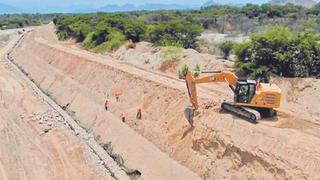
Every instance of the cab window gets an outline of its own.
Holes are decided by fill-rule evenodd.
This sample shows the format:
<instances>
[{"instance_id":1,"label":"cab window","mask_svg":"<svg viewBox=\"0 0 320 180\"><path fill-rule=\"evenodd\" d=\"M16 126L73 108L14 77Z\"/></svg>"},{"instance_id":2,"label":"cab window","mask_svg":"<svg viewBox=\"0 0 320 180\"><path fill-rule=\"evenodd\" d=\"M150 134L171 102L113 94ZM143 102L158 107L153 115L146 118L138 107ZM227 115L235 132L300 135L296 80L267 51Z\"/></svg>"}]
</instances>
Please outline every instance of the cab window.
<instances>
[{"instance_id":1,"label":"cab window","mask_svg":"<svg viewBox=\"0 0 320 180\"><path fill-rule=\"evenodd\" d=\"M237 102L242 103L250 103L255 94L255 85L253 84L240 84L237 89L238 90L237 93Z\"/></svg>"}]
</instances>

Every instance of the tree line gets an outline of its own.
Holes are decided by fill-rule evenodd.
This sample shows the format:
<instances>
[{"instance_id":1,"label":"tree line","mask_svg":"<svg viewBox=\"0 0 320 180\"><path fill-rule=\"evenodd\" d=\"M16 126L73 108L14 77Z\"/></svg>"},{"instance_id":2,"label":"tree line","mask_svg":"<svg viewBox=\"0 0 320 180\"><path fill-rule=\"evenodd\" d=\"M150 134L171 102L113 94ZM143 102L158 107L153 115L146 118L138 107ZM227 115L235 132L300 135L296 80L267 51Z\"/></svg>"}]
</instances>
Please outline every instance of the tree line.
<instances>
[{"instance_id":1,"label":"tree line","mask_svg":"<svg viewBox=\"0 0 320 180\"><path fill-rule=\"evenodd\" d=\"M74 38L78 42L82 42L85 48L96 50L96 51L113 50L123 44L126 40L130 40L133 42L148 41L160 45L176 45L185 48L196 48L197 44L197 38L203 30L201 26L190 22L174 19L163 22L149 22L145 21L140 17L122 13L118 14L99 13L93 14L72 15L54 19L57 30L57 34L60 39Z\"/></svg>"},{"instance_id":2,"label":"tree line","mask_svg":"<svg viewBox=\"0 0 320 180\"><path fill-rule=\"evenodd\" d=\"M309 77L311 76L320 77L320 37L313 32L307 31L299 32L293 31L286 27L279 26L271 29L262 34L252 34L250 37L250 41L242 43L235 43L228 41L221 43L220 48L224 53L224 57L228 57L231 53L232 50L237 58L235 65L237 72L240 76L248 76L252 78L261 77L267 80L271 72L272 73L285 77Z\"/></svg>"},{"instance_id":3,"label":"tree line","mask_svg":"<svg viewBox=\"0 0 320 180\"><path fill-rule=\"evenodd\" d=\"M319 38L316 34L318 31L319 21L320 4L310 9L291 4L281 5L266 4L260 5L247 4L246 6L240 8L227 6L209 7L196 11L191 10L187 11L145 11L118 13L103 13L71 15L55 18L54 23L57 29L56 33L60 39L65 39L72 38L82 43L85 48L98 52L112 51L121 46L125 41L129 40L133 42L148 41L160 46L176 46L186 48L197 48L198 44L197 38L202 32L213 24L217 23L216 27L220 26L225 29L229 29L223 23L219 26L220 19L225 19L224 23L228 23L232 25L239 23L242 27L241 21L257 24L265 29L264 22L269 21L274 22L270 30L251 34L249 42L238 44L227 42L220 46L221 49L229 53L233 51L237 58L235 65L239 75L255 77L267 77L270 72L287 77L297 77L320 76L320 56ZM286 20L289 19L302 19L297 23L304 28L299 29L288 25ZM254 28L251 26L247 26L249 30ZM234 18L235 22L229 20ZM225 58L229 55L225 53ZM209 24L206 20L210 20Z\"/></svg>"},{"instance_id":4,"label":"tree line","mask_svg":"<svg viewBox=\"0 0 320 180\"><path fill-rule=\"evenodd\" d=\"M45 24L51 22L53 18L61 16L61 14L2 14L4 15L0 15L0 29L7 29L20 28L28 26L37 26L43 24Z\"/></svg>"}]
</instances>

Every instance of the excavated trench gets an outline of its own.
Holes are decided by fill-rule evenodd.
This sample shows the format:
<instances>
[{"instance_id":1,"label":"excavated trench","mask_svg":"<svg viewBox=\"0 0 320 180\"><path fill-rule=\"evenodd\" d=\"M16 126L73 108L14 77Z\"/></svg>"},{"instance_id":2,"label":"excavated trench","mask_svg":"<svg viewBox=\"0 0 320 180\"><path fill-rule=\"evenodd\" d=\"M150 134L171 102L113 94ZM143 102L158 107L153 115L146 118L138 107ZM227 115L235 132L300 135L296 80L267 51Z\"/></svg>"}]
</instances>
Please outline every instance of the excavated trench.
<instances>
[{"instance_id":1,"label":"excavated trench","mask_svg":"<svg viewBox=\"0 0 320 180\"><path fill-rule=\"evenodd\" d=\"M308 177L303 170L291 162L274 155L273 150L268 151L262 148L245 146L246 137L254 136L254 132L248 132L245 126L234 127L233 117L228 115L219 115L218 103L212 103L206 99L202 106L206 107L196 118L196 128L189 127L183 116L183 110L187 99L184 91L142 78L133 74L59 50L34 41L35 32L27 36L25 42L12 54L16 63L23 67L30 77L60 105L65 107L81 125L97 136L103 143L112 142L116 152L120 152L128 165L138 168L145 177L162 177L166 178L179 177L188 170L175 164L170 163L170 159L165 156L156 157L159 162L155 162L152 156L154 149L144 145L145 141L140 139L136 141L134 133L137 132L173 159L184 165L204 179L220 178L271 178L280 179L297 177L302 178ZM239 140L239 143L235 143L228 133L223 132L222 123L227 126L230 130L247 132L243 133L243 140ZM275 140L271 137L262 138L263 135L255 135L258 144L268 143L272 144ZM103 105L106 96L110 96L110 112L105 112ZM135 120L137 106L143 108L142 120ZM126 125L122 124L118 117L122 111L127 113ZM113 93L118 90L122 92L120 102L116 102ZM212 129L213 123L217 123L220 128ZM281 143L281 147L274 147L275 151L284 148ZM167 167L161 166L163 162L171 165ZM166 168L174 168L176 172L172 172ZM211 121L215 114L217 121ZM131 147L145 147L139 150ZM317 167L310 167L309 172ZM151 169L156 168L159 174ZM193 180L196 176L189 177ZM243 141L243 147L239 146ZM171 173L165 175L167 171ZM122 137L123 133L127 135Z\"/></svg>"},{"instance_id":2,"label":"excavated trench","mask_svg":"<svg viewBox=\"0 0 320 180\"><path fill-rule=\"evenodd\" d=\"M72 64L64 64L68 58L68 54L60 54L52 49L35 43L29 46L22 43L15 51L11 53L12 59L23 71L26 74L51 98L56 102L66 111L84 128L95 136L99 140L106 151L110 152L111 157L127 172L130 177L134 179L140 177L148 179L157 179L161 178L170 179L177 177L185 179L200 179L196 174L172 160L141 136L137 135L136 133L121 122L118 117L110 112L105 112L103 105L106 92L102 89L108 89L110 82L105 82L106 77L96 76L97 72L103 74L102 71L110 73L112 69L105 67L100 68L98 63L91 63L84 60L79 63L73 56L69 56ZM66 56L66 58L55 57L55 54ZM127 167L135 167L140 171L128 169ZM160 160L159 164L154 162L155 159ZM28 36L25 41L27 41L32 36ZM93 67L94 71L88 67L88 65ZM98 83L92 83L93 78ZM113 150L120 154L114 154ZM124 96L121 96L121 103ZM109 150L112 143L112 150ZM34 54L30 50L38 53ZM42 61L45 57L47 61ZM125 161L126 166L122 166ZM35 60L31 63L30 59ZM126 117L129 121L130 116ZM114 81L120 81L119 78ZM123 93L126 90L122 89ZM89 71L93 72L92 75ZM69 75L63 74L68 73Z\"/></svg>"}]
</instances>

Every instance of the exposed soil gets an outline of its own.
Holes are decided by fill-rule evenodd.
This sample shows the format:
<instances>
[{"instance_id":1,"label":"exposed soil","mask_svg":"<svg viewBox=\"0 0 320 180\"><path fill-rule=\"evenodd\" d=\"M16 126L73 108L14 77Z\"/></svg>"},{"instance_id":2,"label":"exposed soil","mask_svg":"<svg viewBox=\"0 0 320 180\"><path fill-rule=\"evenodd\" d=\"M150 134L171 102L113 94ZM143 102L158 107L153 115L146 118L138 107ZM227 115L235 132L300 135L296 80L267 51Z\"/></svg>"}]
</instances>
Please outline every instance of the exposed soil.
<instances>
[{"instance_id":1,"label":"exposed soil","mask_svg":"<svg viewBox=\"0 0 320 180\"><path fill-rule=\"evenodd\" d=\"M1 57L0 66L0 158L0 179L96 179L112 179L99 164L99 160L95 159L91 154L82 141L66 128L63 118L55 111L37 97L26 83L17 75L12 71L10 66L3 60L4 53L9 50L19 37L17 30L0 31L0 53Z\"/></svg>"},{"instance_id":2,"label":"exposed soil","mask_svg":"<svg viewBox=\"0 0 320 180\"><path fill-rule=\"evenodd\" d=\"M198 63L201 69L214 69L218 70L222 69L226 70L233 71L233 62L228 60L220 59L216 56L211 54L199 53L193 49L185 49L178 53L177 52L178 59L174 60L163 59L163 48L154 47L151 43L141 42L137 43L135 48L128 49L124 46L111 55L113 57L125 63L129 63L138 67L163 73L177 77L179 68L186 63L192 71Z\"/></svg>"},{"instance_id":3,"label":"exposed soil","mask_svg":"<svg viewBox=\"0 0 320 180\"><path fill-rule=\"evenodd\" d=\"M232 95L226 84L215 84L203 86L199 88L201 107L195 120L195 127L189 127L183 116L183 110L188 100L184 81L179 80L174 76L165 75L152 71L152 68L141 66L122 58L118 60L109 56L97 55L60 42L55 38L53 25L38 28L28 35L22 44L13 54L15 60L34 80L44 90L62 106L66 106L68 111L77 119L82 126L88 129L105 143L112 142L115 151L121 154L128 166L138 168L145 179L194 179L198 177L189 170L191 170L204 179L320 179L320 161L319 116L320 108L317 103L320 96L319 89L319 80L313 79L299 80L275 78L274 82L278 84L284 92L283 103L277 118L261 121L257 124L252 124L237 117L219 112L219 105L224 100L232 100ZM139 105L143 110L143 120L135 120L136 109ZM103 105L105 99L109 94L110 112L105 112ZM118 118L121 112L127 112L126 125ZM116 90L121 90L120 102L116 102L113 95ZM227 69L231 67L222 65L220 61L217 66ZM209 61L213 66L216 61ZM178 162L186 167L180 166Z\"/></svg>"}]
</instances>

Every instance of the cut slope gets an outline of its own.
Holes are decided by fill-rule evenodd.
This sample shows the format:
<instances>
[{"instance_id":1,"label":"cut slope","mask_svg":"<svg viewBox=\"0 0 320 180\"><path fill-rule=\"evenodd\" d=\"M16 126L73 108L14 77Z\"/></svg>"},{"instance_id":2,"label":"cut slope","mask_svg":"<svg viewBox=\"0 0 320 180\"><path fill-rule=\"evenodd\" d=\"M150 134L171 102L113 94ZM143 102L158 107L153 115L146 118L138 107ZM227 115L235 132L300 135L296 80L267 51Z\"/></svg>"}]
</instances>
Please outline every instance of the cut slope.
<instances>
[{"instance_id":1,"label":"cut slope","mask_svg":"<svg viewBox=\"0 0 320 180\"><path fill-rule=\"evenodd\" d=\"M0 67L0 141L0 179L104 179L111 179L111 176L96 169L96 160L91 159L89 151L84 144L63 126L62 117L34 95L31 89L16 74L11 71L9 66L3 60L4 53L10 49L17 40L18 36L16 30L9 30L0 33L0 39L7 39L5 44L0 43L0 54L1 58ZM9 38L2 38L4 36Z\"/></svg>"}]
</instances>

